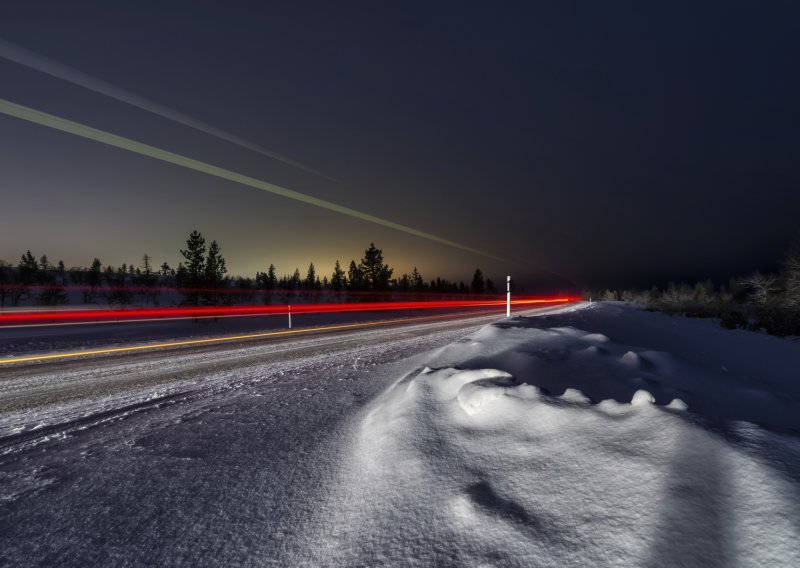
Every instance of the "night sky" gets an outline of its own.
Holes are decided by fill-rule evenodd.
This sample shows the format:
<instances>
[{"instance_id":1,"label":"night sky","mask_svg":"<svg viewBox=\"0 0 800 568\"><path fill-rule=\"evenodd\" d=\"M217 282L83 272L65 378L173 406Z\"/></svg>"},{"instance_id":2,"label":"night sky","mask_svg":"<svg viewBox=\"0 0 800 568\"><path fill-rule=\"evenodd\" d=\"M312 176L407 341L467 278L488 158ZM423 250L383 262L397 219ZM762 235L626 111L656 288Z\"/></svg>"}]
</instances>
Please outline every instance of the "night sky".
<instances>
[{"instance_id":1,"label":"night sky","mask_svg":"<svg viewBox=\"0 0 800 568\"><path fill-rule=\"evenodd\" d=\"M509 272L528 286L623 286L732 276L773 267L800 227L800 13L796 2L542 2L504 3L192 2L7 2L0 11L0 38L267 148L333 178L321 177L0 57L1 98L404 224L512 260L501 262L9 117L0 115L0 257L15 263L26 249L72 265L88 265L96 255L105 263L139 262L143 252L174 265L187 234L195 228L221 243L231 273L250 275L274 262L280 275L313 262L326 275L337 258L346 264L374 240L398 274L418 265L423 275L468 280L477 265L495 279Z\"/></svg>"}]
</instances>

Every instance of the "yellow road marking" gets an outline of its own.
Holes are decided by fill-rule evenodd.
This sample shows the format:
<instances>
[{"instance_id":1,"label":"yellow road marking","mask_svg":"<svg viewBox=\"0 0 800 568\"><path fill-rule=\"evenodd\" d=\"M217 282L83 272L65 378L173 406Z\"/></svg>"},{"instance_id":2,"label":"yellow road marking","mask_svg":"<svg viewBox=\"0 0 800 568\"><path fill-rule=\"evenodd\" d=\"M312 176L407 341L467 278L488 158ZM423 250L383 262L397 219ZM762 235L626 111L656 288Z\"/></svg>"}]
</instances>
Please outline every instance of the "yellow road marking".
<instances>
[{"instance_id":1,"label":"yellow road marking","mask_svg":"<svg viewBox=\"0 0 800 568\"><path fill-rule=\"evenodd\" d=\"M448 314L432 316L424 316L367 322L285 330L265 332L251 334L192 340L186 340L125 347L97 349L93 350L53 354L0 359L0 365L37 361L41 361L107 354L135 352L156 349L228 342L269 337L294 335L313 332L360 328L372 326L413 321L448 318L463 315L474 315L470 311L456 314ZM485 313L476 315L489 315Z\"/></svg>"}]
</instances>

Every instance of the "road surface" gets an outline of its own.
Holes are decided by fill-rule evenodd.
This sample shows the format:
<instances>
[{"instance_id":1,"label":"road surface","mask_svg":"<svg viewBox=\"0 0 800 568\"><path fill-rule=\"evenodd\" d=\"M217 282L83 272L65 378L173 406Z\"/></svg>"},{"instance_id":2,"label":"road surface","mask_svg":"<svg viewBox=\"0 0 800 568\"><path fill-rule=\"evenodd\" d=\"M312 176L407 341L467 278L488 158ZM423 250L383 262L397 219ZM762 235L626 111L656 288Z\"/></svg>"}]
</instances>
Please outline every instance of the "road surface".
<instances>
[{"instance_id":1,"label":"road surface","mask_svg":"<svg viewBox=\"0 0 800 568\"><path fill-rule=\"evenodd\" d=\"M420 362L421 355L465 336L498 318L497 314L423 320L408 323L284 337L0 367L0 565L30 566L143 565L324 565L324 552L314 548L311 529L337 520L318 517L319 507L337 477L338 456L366 404Z\"/></svg>"}]
</instances>

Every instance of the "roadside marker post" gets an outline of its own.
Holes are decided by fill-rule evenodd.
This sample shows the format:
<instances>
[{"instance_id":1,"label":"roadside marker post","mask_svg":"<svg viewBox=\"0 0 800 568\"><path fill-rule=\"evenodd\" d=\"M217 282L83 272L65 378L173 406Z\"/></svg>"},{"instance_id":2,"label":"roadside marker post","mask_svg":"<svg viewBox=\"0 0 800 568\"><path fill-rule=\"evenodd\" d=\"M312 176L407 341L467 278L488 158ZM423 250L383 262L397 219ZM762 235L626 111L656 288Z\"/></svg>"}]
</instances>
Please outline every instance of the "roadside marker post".
<instances>
[{"instance_id":1,"label":"roadside marker post","mask_svg":"<svg viewBox=\"0 0 800 568\"><path fill-rule=\"evenodd\" d=\"M291 329L292 327L291 307L291 305L288 305L288 328Z\"/></svg>"},{"instance_id":2,"label":"roadside marker post","mask_svg":"<svg viewBox=\"0 0 800 568\"><path fill-rule=\"evenodd\" d=\"M507 277L506 312L506 317L510 317L511 313L511 290L510 286L511 284L511 277L509 274Z\"/></svg>"}]
</instances>

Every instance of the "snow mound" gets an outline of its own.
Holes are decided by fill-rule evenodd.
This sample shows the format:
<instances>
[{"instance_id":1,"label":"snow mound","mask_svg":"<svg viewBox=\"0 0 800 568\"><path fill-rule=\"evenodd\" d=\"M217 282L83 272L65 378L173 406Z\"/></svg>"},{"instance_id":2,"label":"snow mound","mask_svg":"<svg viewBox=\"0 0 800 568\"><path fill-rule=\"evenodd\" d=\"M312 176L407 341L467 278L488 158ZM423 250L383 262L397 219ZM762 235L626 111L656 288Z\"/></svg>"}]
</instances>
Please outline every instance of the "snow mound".
<instances>
[{"instance_id":1,"label":"snow mound","mask_svg":"<svg viewBox=\"0 0 800 568\"><path fill-rule=\"evenodd\" d=\"M721 331L710 322L692 323L617 306L593 305L592 309L538 318L516 318L512 327L505 321L429 355L426 369L386 392L365 414L342 474L343 482L324 513L348 529L315 537L326 564L351 565L585 566L590 565L661 566L800 566L800 389L790 369L800 368L800 349L786 350L774 339L748 333L738 351L749 355L737 360L726 344L716 348ZM648 365L619 364L629 354L646 354ZM604 351L587 350L587 341L602 344ZM754 370L753 359L766 366Z\"/></svg>"},{"instance_id":2,"label":"snow mound","mask_svg":"<svg viewBox=\"0 0 800 568\"><path fill-rule=\"evenodd\" d=\"M628 351L619 358L620 362L627 365L632 366L639 366L641 363L641 357L636 353L632 351Z\"/></svg>"},{"instance_id":3,"label":"snow mound","mask_svg":"<svg viewBox=\"0 0 800 568\"><path fill-rule=\"evenodd\" d=\"M655 403L655 399L652 394L645 390L641 389L636 391L633 396L631 401L631 405L638 406Z\"/></svg>"},{"instance_id":4,"label":"snow mound","mask_svg":"<svg viewBox=\"0 0 800 568\"><path fill-rule=\"evenodd\" d=\"M599 343L604 343L610 341L609 337L603 334L599 333L588 333L582 337L586 341L594 342Z\"/></svg>"},{"instance_id":5,"label":"snow mound","mask_svg":"<svg viewBox=\"0 0 800 568\"><path fill-rule=\"evenodd\" d=\"M560 398L563 400L576 403L589 403L592 401L587 397L579 390L571 388L567 388L561 396Z\"/></svg>"},{"instance_id":6,"label":"snow mound","mask_svg":"<svg viewBox=\"0 0 800 568\"><path fill-rule=\"evenodd\" d=\"M688 410L688 406L685 402L680 399L676 398L671 401L667 406L667 408L682 411Z\"/></svg>"}]
</instances>

